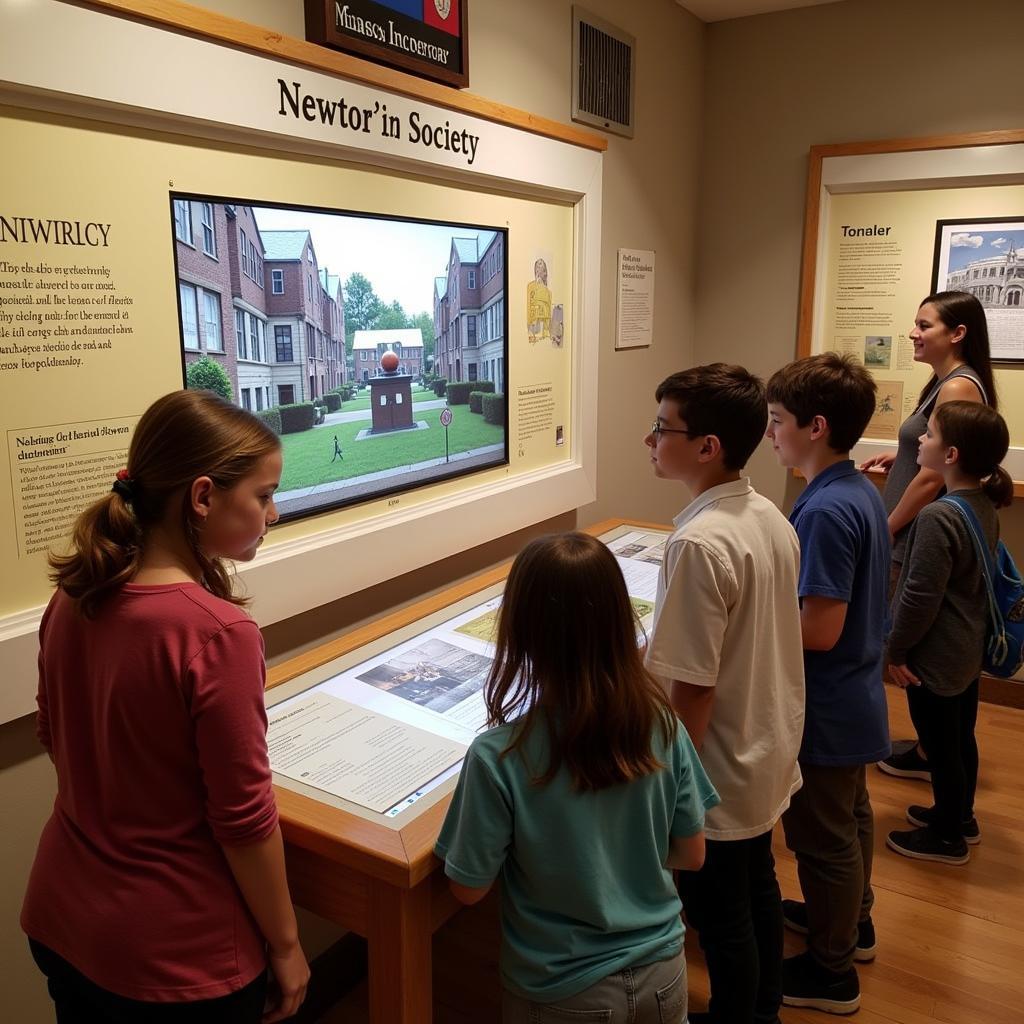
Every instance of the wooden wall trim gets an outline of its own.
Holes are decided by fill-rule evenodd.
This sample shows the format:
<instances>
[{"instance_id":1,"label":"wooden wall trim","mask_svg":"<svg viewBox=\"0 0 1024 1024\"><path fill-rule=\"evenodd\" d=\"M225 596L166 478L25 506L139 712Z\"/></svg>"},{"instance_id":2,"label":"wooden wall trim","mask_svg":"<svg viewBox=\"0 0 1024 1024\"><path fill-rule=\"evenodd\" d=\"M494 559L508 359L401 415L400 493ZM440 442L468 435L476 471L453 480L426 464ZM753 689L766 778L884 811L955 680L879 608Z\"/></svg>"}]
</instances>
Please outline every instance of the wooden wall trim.
<instances>
[{"instance_id":1,"label":"wooden wall trim","mask_svg":"<svg viewBox=\"0 0 1024 1024\"><path fill-rule=\"evenodd\" d=\"M217 42L284 60L408 97L598 152L606 151L609 142L603 136L370 62L177 0L85 0L79 5L160 25Z\"/></svg>"}]
</instances>

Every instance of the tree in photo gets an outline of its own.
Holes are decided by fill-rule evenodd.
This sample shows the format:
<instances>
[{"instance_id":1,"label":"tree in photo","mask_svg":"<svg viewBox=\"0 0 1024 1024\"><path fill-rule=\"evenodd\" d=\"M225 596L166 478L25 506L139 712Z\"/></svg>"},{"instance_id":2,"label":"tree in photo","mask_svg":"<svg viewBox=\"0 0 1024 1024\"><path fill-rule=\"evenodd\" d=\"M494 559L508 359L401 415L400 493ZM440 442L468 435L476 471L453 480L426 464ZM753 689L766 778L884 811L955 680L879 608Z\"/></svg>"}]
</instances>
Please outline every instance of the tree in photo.
<instances>
[{"instance_id":1,"label":"tree in photo","mask_svg":"<svg viewBox=\"0 0 1024 1024\"><path fill-rule=\"evenodd\" d=\"M409 326L420 329L423 342L424 368L433 360L434 350L434 323L432 315L427 312L422 312L410 317Z\"/></svg>"},{"instance_id":2,"label":"tree in photo","mask_svg":"<svg viewBox=\"0 0 1024 1024\"><path fill-rule=\"evenodd\" d=\"M230 379L226 371L219 363L207 356L203 357L187 366L186 373L186 388L194 390L210 390L228 400L233 402L233 391Z\"/></svg>"},{"instance_id":3,"label":"tree in photo","mask_svg":"<svg viewBox=\"0 0 1024 1024\"><path fill-rule=\"evenodd\" d=\"M397 330L404 329L410 326L410 321L404 309L396 299L389 305L381 307L374 326L375 330Z\"/></svg>"},{"instance_id":4,"label":"tree in photo","mask_svg":"<svg viewBox=\"0 0 1024 1024\"><path fill-rule=\"evenodd\" d=\"M343 286L346 346L346 352L351 356L354 333L358 330L370 330L375 328L382 309L382 303L375 293L371 282L362 274L353 272Z\"/></svg>"}]
</instances>

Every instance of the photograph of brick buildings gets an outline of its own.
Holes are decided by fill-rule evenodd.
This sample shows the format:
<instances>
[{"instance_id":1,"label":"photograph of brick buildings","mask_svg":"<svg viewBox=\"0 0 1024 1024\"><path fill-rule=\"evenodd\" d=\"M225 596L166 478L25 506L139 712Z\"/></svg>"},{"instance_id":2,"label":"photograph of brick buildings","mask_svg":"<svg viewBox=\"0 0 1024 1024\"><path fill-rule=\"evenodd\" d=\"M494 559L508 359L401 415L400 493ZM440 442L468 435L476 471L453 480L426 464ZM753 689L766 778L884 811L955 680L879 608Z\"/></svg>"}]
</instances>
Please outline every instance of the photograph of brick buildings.
<instances>
[{"instance_id":1,"label":"photograph of brick buildings","mask_svg":"<svg viewBox=\"0 0 1024 1024\"><path fill-rule=\"evenodd\" d=\"M171 206L185 387L211 388L265 420L281 437L285 465L276 505L287 518L313 513L507 462L505 259L505 231L321 210L226 201L223 197L171 195Z\"/></svg>"}]
</instances>

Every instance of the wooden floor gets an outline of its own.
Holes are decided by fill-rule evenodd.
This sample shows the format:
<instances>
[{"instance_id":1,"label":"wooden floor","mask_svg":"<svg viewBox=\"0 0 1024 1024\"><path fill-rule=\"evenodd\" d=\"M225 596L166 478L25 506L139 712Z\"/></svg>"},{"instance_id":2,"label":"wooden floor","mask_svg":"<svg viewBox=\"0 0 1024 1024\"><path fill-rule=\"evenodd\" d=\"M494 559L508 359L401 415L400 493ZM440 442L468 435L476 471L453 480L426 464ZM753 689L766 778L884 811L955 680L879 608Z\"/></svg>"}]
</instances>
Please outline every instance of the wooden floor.
<instances>
[{"instance_id":1,"label":"wooden floor","mask_svg":"<svg viewBox=\"0 0 1024 1024\"><path fill-rule=\"evenodd\" d=\"M873 915L879 942L876 962L858 966L862 991L861 1010L850 1019L860 1024L1019 1024L1024 1021L1024 711L982 704L977 725L982 765L976 811L983 838L967 865L959 867L912 861L885 849L885 836L891 829L905 827L904 812L909 803L930 803L930 791L926 783L894 779L870 768L869 783L876 823L874 882L876 901ZM497 977L493 958L497 936L496 907L490 901L462 913L438 935L435 944L435 1020L447 1024L498 1024ZM696 941L687 941L692 1010L704 1009L707 997L707 977ZM323 1019L323 1024L358 1024L366 1019L364 985ZM784 896L800 898L793 857L783 846L780 828L775 836L778 873ZM901 692L889 689L892 735L910 736L906 703ZM784 1024L838 1020L814 1010L782 1009ZM801 937L787 933L787 955L803 949Z\"/></svg>"}]
</instances>

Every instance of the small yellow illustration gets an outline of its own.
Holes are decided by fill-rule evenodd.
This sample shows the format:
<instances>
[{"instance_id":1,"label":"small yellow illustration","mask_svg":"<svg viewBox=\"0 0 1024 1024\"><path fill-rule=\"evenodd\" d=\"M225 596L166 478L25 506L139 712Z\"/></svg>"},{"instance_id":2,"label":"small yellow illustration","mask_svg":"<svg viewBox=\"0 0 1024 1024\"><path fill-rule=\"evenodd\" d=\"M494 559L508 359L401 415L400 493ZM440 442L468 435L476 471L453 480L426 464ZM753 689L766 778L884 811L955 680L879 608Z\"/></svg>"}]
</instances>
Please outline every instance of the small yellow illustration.
<instances>
[{"instance_id":1,"label":"small yellow illustration","mask_svg":"<svg viewBox=\"0 0 1024 1024\"><path fill-rule=\"evenodd\" d=\"M532 343L551 338L552 299L548 284L548 270L545 260L538 258L534 265L534 280L527 285L527 308L528 340Z\"/></svg>"}]
</instances>

